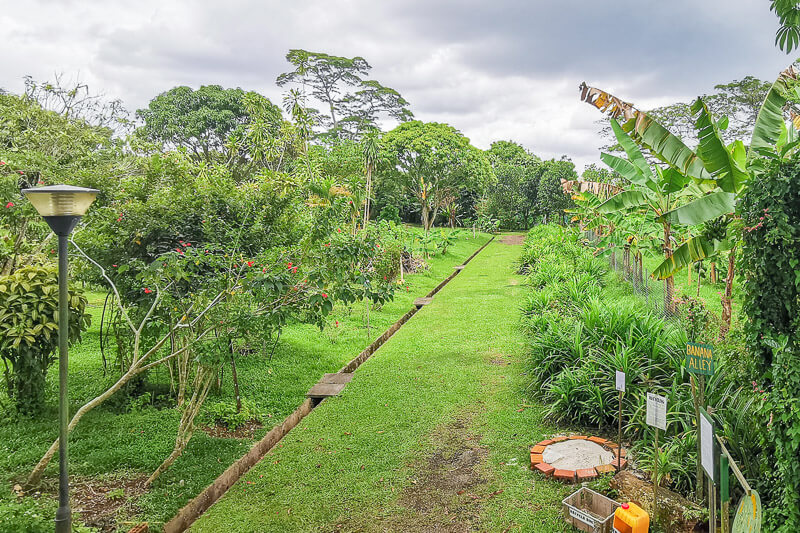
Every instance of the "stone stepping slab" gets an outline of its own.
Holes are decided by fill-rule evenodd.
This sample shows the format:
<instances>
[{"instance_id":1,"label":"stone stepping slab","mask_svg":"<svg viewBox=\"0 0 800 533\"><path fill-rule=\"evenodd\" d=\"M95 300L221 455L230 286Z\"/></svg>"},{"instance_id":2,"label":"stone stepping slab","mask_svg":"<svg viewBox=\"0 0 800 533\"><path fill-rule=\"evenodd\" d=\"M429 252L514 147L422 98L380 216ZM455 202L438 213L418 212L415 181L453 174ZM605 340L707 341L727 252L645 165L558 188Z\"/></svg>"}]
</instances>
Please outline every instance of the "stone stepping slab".
<instances>
[{"instance_id":1,"label":"stone stepping slab","mask_svg":"<svg viewBox=\"0 0 800 533\"><path fill-rule=\"evenodd\" d=\"M338 395L352 379L353 373L326 373L321 380L310 389L306 395L308 398L321 399Z\"/></svg>"}]
</instances>

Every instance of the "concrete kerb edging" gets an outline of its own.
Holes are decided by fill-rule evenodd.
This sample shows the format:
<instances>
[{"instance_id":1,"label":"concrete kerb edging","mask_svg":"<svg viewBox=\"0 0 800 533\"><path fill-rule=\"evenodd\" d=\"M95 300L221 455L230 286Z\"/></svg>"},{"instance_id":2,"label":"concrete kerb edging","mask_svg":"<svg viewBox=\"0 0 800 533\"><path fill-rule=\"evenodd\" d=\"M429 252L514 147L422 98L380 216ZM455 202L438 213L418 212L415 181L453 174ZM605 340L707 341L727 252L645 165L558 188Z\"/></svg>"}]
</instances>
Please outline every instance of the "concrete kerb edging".
<instances>
[{"instance_id":1,"label":"concrete kerb edging","mask_svg":"<svg viewBox=\"0 0 800 533\"><path fill-rule=\"evenodd\" d=\"M215 481L189 502L170 520L164 524L164 533L180 533L186 530L249 470L256 464L290 431L306 416L311 412L318 403L311 399L307 399L279 425L274 427L243 456L228 467ZM418 311L417 307L413 307L357 356L341 369L338 373L352 373L372 355ZM457 269L425 296L432 297L462 271ZM494 240L493 236L465 260L460 266L465 266L487 246Z\"/></svg>"}]
</instances>

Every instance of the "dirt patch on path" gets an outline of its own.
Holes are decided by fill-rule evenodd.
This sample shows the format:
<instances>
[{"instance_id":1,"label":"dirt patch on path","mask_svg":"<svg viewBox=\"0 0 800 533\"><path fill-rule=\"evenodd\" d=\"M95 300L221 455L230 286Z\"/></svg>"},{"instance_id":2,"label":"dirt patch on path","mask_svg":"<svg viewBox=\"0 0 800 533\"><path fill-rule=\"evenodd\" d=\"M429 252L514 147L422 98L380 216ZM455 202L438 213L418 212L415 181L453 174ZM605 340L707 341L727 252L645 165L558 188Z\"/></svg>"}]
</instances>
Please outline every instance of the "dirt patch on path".
<instances>
[{"instance_id":1,"label":"dirt patch on path","mask_svg":"<svg viewBox=\"0 0 800 533\"><path fill-rule=\"evenodd\" d=\"M71 485L73 510L80 514L80 520L89 526L97 528L103 533L117 531L121 521L128 517L137 515L140 511L133 502L145 492L144 483L147 478L146 474L131 478L125 477L118 479L99 480L90 478L75 480Z\"/></svg>"},{"instance_id":2,"label":"dirt patch on path","mask_svg":"<svg viewBox=\"0 0 800 533\"><path fill-rule=\"evenodd\" d=\"M525 235L521 234L517 235L503 235L500 240L501 243L508 245L522 245L525 239Z\"/></svg>"},{"instance_id":3,"label":"dirt patch on path","mask_svg":"<svg viewBox=\"0 0 800 533\"><path fill-rule=\"evenodd\" d=\"M363 516L347 523L340 523L333 530L338 531L422 533L426 532L461 533L480 531L480 516L483 502L498 495L503 491L490 492L484 466L489 450L480 445L480 436L471 430L472 415L466 415L438 428L429 438L432 452L411 465L410 485L403 489L396 503L398 508L392 512L373 517Z\"/></svg>"}]
</instances>

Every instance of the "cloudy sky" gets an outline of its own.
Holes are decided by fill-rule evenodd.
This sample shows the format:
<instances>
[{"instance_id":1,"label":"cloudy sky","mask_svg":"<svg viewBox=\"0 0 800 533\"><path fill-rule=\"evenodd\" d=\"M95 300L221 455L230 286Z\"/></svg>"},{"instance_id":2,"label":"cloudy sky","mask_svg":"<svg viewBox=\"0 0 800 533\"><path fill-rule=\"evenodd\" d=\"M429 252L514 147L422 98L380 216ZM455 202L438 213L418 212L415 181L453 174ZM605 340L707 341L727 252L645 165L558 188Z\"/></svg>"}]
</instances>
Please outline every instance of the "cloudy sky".
<instances>
[{"instance_id":1,"label":"cloudy sky","mask_svg":"<svg viewBox=\"0 0 800 533\"><path fill-rule=\"evenodd\" d=\"M542 157L570 156L579 167L598 160L598 112L578 100L578 85L585 80L645 109L711 92L713 85L752 75L771 81L791 60L773 45L777 21L766 0L609 0L601 3L584 0L288 0L282 1L202 0L0 0L0 26L4 36L0 45L0 87L20 93L25 74L44 81L58 72L80 80L110 97L121 98L130 111L145 106L152 97L174 86L214 84L259 91L279 103L283 89L276 87L275 78L289 68L283 57L291 47L346 56L362 55L373 67L371 77L398 90L409 101L418 120L448 122L484 149L495 139L515 139Z\"/></svg>"}]
</instances>

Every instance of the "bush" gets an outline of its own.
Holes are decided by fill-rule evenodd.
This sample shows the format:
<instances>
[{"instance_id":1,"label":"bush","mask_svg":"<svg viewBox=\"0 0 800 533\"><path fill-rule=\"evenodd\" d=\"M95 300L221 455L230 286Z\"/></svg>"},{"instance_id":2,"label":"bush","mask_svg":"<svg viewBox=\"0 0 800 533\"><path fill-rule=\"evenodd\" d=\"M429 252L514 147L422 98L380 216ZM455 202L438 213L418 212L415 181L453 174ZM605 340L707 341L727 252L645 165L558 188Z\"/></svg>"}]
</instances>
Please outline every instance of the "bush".
<instances>
[{"instance_id":1,"label":"bush","mask_svg":"<svg viewBox=\"0 0 800 533\"><path fill-rule=\"evenodd\" d=\"M46 374L55 357L58 344L58 282L56 269L40 266L26 266L7 276L0 277L0 356L6 364L6 377L9 396L13 398L20 412L31 414L40 409L43 404ZM90 322L90 315L85 313L86 299L80 291L73 289L69 295L70 322L69 327L69 343L77 341Z\"/></svg>"}]
</instances>

